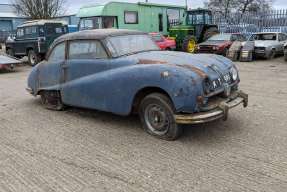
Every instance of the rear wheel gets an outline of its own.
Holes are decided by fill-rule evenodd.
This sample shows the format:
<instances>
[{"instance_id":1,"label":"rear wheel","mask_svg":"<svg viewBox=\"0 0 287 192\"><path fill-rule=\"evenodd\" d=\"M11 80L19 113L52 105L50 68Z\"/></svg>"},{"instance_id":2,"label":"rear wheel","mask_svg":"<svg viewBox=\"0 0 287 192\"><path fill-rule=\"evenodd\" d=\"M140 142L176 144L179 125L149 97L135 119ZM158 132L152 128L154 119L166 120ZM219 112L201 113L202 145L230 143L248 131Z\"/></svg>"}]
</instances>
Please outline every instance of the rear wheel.
<instances>
[{"instance_id":1,"label":"rear wheel","mask_svg":"<svg viewBox=\"0 0 287 192\"><path fill-rule=\"evenodd\" d=\"M10 56L14 57L14 53L13 49L10 48L6 50L6 54Z\"/></svg>"},{"instance_id":2,"label":"rear wheel","mask_svg":"<svg viewBox=\"0 0 287 192\"><path fill-rule=\"evenodd\" d=\"M193 36L188 36L184 39L182 48L184 52L193 53L195 52L196 48L196 42L197 42L195 37Z\"/></svg>"},{"instance_id":3,"label":"rear wheel","mask_svg":"<svg viewBox=\"0 0 287 192\"><path fill-rule=\"evenodd\" d=\"M214 35L219 33L218 29L216 27L212 27L208 29L207 29L204 34L203 39L203 41L205 41Z\"/></svg>"},{"instance_id":4,"label":"rear wheel","mask_svg":"<svg viewBox=\"0 0 287 192\"><path fill-rule=\"evenodd\" d=\"M177 125L174 116L174 108L169 98L163 94L158 93L154 93L145 97L142 101L140 105L140 110L139 112L142 124L143 124L145 130L150 134L159 138L166 140L174 140L178 138L182 133L182 128Z\"/></svg>"},{"instance_id":5,"label":"rear wheel","mask_svg":"<svg viewBox=\"0 0 287 192\"><path fill-rule=\"evenodd\" d=\"M28 61L31 66L34 66L40 62L40 56L36 54L34 50L29 50L28 55Z\"/></svg>"},{"instance_id":6,"label":"rear wheel","mask_svg":"<svg viewBox=\"0 0 287 192\"><path fill-rule=\"evenodd\" d=\"M64 109L65 106L64 105L62 102L61 95L59 91L43 91L40 93L41 97L41 101L44 107L51 110L55 110L59 111Z\"/></svg>"}]
</instances>

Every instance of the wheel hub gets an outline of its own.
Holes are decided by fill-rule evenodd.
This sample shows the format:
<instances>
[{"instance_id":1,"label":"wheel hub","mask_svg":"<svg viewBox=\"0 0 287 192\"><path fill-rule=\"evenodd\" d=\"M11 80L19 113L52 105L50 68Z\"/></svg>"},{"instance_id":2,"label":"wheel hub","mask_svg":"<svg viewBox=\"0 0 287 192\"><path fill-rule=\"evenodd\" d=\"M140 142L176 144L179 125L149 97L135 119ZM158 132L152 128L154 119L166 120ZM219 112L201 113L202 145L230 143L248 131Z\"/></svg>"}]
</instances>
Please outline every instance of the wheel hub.
<instances>
[{"instance_id":1,"label":"wheel hub","mask_svg":"<svg viewBox=\"0 0 287 192\"><path fill-rule=\"evenodd\" d=\"M194 40L190 40L188 43L188 52L193 53L195 50L195 44L196 44Z\"/></svg>"},{"instance_id":2,"label":"wheel hub","mask_svg":"<svg viewBox=\"0 0 287 192\"><path fill-rule=\"evenodd\" d=\"M154 104L148 106L145 111L145 119L149 129L158 134L163 134L167 132L168 130L169 121L167 115L165 111L161 106Z\"/></svg>"}]
</instances>

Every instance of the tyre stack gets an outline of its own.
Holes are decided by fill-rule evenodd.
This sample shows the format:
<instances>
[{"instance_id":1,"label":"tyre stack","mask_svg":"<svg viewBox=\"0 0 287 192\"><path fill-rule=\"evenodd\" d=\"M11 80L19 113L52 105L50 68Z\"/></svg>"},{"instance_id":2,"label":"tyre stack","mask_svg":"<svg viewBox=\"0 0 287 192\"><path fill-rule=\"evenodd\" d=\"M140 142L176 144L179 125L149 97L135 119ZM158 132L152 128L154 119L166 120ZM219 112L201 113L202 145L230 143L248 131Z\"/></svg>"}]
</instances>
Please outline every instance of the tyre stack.
<instances>
[{"instance_id":1,"label":"tyre stack","mask_svg":"<svg viewBox=\"0 0 287 192\"><path fill-rule=\"evenodd\" d=\"M240 53L242 45L243 44L239 41L235 41L230 47L226 55L227 57L228 58L232 60L233 61L238 61L239 57L240 57Z\"/></svg>"},{"instance_id":2,"label":"tyre stack","mask_svg":"<svg viewBox=\"0 0 287 192\"><path fill-rule=\"evenodd\" d=\"M243 62L249 62L253 61L253 56L255 45L254 41L247 41L242 47L242 49L240 53L240 61Z\"/></svg>"}]
</instances>

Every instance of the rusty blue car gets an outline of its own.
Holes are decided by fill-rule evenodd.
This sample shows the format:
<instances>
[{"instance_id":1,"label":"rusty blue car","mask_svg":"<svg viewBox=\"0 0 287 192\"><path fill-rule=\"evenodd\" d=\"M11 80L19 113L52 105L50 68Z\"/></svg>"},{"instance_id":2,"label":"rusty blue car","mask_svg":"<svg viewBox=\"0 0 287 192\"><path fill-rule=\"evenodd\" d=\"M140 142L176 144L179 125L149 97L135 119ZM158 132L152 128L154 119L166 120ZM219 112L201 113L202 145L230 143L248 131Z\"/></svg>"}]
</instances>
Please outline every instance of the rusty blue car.
<instances>
[{"instance_id":1,"label":"rusty blue car","mask_svg":"<svg viewBox=\"0 0 287 192\"><path fill-rule=\"evenodd\" d=\"M214 121L219 119L226 120L230 109L240 105L247 107L248 103L248 95L239 89L240 78L236 66L228 59L222 56L209 54L193 54L169 51L161 51L148 34L139 31L112 29L99 29L78 32L64 35L55 40L51 46L45 60L33 68L28 78L28 85L27 90L34 96L40 95L42 103L46 108L54 110L63 110L66 105L103 111L125 116L135 113L139 115L144 128L148 133L161 139L176 140L182 133L182 124L196 124Z\"/></svg>"}]
</instances>

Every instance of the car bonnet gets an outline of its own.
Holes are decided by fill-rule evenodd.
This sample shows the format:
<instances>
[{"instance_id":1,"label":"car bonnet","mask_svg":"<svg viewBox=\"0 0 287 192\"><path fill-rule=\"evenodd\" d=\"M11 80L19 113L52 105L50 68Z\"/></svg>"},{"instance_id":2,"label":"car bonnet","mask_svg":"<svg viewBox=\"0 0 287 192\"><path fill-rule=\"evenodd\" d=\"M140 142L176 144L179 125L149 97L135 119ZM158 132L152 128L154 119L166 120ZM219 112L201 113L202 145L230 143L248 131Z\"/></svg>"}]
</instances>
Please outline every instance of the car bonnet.
<instances>
[{"instance_id":1,"label":"car bonnet","mask_svg":"<svg viewBox=\"0 0 287 192\"><path fill-rule=\"evenodd\" d=\"M137 64L165 64L184 68L194 71L198 74L202 71L201 75L208 75L209 77L214 76L215 72L218 73L224 74L229 71L229 70L233 65L232 61L222 56L211 54L193 54L181 52L165 51L152 51L148 52L140 53L129 56L127 56L131 59L138 59Z\"/></svg>"}]
</instances>

